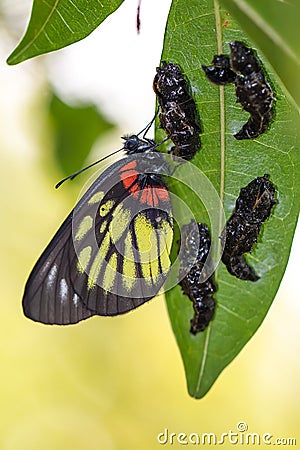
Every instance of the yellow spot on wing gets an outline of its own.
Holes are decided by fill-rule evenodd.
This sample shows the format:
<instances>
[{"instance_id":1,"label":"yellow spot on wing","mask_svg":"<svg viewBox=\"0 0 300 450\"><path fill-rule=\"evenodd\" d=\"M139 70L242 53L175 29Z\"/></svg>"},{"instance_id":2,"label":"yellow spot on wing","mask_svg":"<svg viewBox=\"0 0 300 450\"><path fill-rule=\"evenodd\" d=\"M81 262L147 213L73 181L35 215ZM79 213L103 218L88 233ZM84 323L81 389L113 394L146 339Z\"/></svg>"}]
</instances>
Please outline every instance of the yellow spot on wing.
<instances>
[{"instance_id":1,"label":"yellow spot on wing","mask_svg":"<svg viewBox=\"0 0 300 450\"><path fill-rule=\"evenodd\" d=\"M88 265L90 261L92 250L91 246L86 246L88 247L83 248L80 253L78 258L77 267L80 273L84 273L87 269Z\"/></svg>"},{"instance_id":2,"label":"yellow spot on wing","mask_svg":"<svg viewBox=\"0 0 300 450\"><path fill-rule=\"evenodd\" d=\"M125 255L126 259L133 261L134 261L133 243L131 233L127 233L125 237Z\"/></svg>"},{"instance_id":3,"label":"yellow spot on wing","mask_svg":"<svg viewBox=\"0 0 300 450\"><path fill-rule=\"evenodd\" d=\"M103 221L100 226L100 232L101 234L104 233L105 230L107 225L107 220L103 220Z\"/></svg>"},{"instance_id":4,"label":"yellow spot on wing","mask_svg":"<svg viewBox=\"0 0 300 450\"><path fill-rule=\"evenodd\" d=\"M170 266L170 257L169 257L171 249L173 238L173 230L172 228L167 221L162 221L161 223L160 234L160 260L163 273L165 273L169 270Z\"/></svg>"},{"instance_id":5,"label":"yellow spot on wing","mask_svg":"<svg viewBox=\"0 0 300 450\"><path fill-rule=\"evenodd\" d=\"M160 258L162 273L167 273L170 267L170 260L169 253L166 248L162 253L161 252Z\"/></svg>"},{"instance_id":6,"label":"yellow spot on wing","mask_svg":"<svg viewBox=\"0 0 300 450\"><path fill-rule=\"evenodd\" d=\"M136 283L136 279L137 275L136 270L136 265L134 261L133 245L132 238L131 234L128 232L125 236L124 254L122 279L125 288L129 290L133 288Z\"/></svg>"},{"instance_id":7,"label":"yellow spot on wing","mask_svg":"<svg viewBox=\"0 0 300 450\"><path fill-rule=\"evenodd\" d=\"M93 262L90 270L88 276L88 288L91 289L96 285L98 276L103 265L104 264L106 264L105 257L107 254L110 244L110 237L108 233L106 233L103 238L96 256Z\"/></svg>"},{"instance_id":8,"label":"yellow spot on wing","mask_svg":"<svg viewBox=\"0 0 300 450\"><path fill-rule=\"evenodd\" d=\"M110 226L110 230L112 241L112 242L116 243L121 237L125 232L128 233L128 227L130 223L131 216L130 211L129 209L124 209L120 203L115 209L113 215L113 219L111 222Z\"/></svg>"},{"instance_id":9,"label":"yellow spot on wing","mask_svg":"<svg viewBox=\"0 0 300 450\"><path fill-rule=\"evenodd\" d=\"M109 261L106 266L103 279L103 289L109 292L112 287L113 286L116 275L117 269L117 254L113 253L110 258Z\"/></svg>"},{"instance_id":10,"label":"yellow spot on wing","mask_svg":"<svg viewBox=\"0 0 300 450\"><path fill-rule=\"evenodd\" d=\"M115 202L113 200L109 200L104 203L100 205L99 211L99 215L102 217L105 217L111 210Z\"/></svg>"},{"instance_id":11,"label":"yellow spot on wing","mask_svg":"<svg viewBox=\"0 0 300 450\"><path fill-rule=\"evenodd\" d=\"M80 223L78 229L76 233L75 238L76 241L80 241L92 227L93 223L93 220L91 216L88 215L84 217Z\"/></svg>"},{"instance_id":12,"label":"yellow spot on wing","mask_svg":"<svg viewBox=\"0 0 300 450\"><path fill-rule=\"evenodd\" d=\"M142 274L143 278L149 283L151 283L151 281L153 278L152 274L151 273L150 263L143 263L141 264Z\"/></svg>"},{"instance_id":13,"label":"yellow spot on wing","mask_svg":"<svg viewBox=\"0 0 300 450\"><path fill-rule=\"evenodd\" d=\"M130 260L125 258L123 262L123 275L122 279L125 286L129 290L133 288L136 283L136 276L137 278L136 270L136 266L134 262Z\"/></svg>"},{"instance_id":14,"label":"yellow spot on wing","mask_svg":"<svg viewBox=\"0 0 300 450\"><path fill-rule=\"evenodd\" d=\"M88 204L90 204L101 203L99 202L103 199L104 195L104 192L102 191L98 191L100 192L95 193L88 202Z\"/></svg>"},{"instance_id":15,"label":"yellow spot on wing","mask_svg":"<svg viewBox=\"0 0 300 450\"><path fill-rule=\"evenodd\" d=\"M113 253L110 258L108 263L111 268L112 266L112 268L116 273L117 267L117 254L115 253Z\"/></svg>"},{"instance_id":16,"label":"yellow spot on wing","mask_svg":"<svg viewBox=\"0 0 300 450\"><path fill-rule=\"evenodd\" d=\"M154 250L157 245L155 231L151 223L143 214L140 214L135 217L134 222L134 229L136 240L141 262L147 262L152 259L149 257L149 253Z\"/></svg>"}]
</instances>

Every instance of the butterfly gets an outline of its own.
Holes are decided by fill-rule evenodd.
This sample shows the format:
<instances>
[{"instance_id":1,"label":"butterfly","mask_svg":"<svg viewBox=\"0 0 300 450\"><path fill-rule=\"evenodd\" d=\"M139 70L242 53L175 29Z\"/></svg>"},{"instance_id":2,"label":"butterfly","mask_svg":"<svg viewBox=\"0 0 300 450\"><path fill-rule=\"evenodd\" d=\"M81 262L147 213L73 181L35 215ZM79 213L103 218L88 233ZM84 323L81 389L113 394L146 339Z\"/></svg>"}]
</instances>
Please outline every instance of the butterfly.
<instances>
[{"instance_id":1,"label":"butterfly","mask_svg":"<svg viewBox=\"0 0 300 450\"><path fill-rule=\"evenodd\" d=\"M25 316L42 323L65 325L76 323L94 315L111 316L125 313L141 305L158 294L164 283L170 267L169 255L173 237L173 222L171 201L164 175L168 172L168 167L157 150L158 143L150 139L141 138L136 134L124 138L124 147L127 156L106 169L91 185L62 224L36 263L26 283L22 304ZM74 178L79 172L67 178Z\"/></svg>"}]
</instances>

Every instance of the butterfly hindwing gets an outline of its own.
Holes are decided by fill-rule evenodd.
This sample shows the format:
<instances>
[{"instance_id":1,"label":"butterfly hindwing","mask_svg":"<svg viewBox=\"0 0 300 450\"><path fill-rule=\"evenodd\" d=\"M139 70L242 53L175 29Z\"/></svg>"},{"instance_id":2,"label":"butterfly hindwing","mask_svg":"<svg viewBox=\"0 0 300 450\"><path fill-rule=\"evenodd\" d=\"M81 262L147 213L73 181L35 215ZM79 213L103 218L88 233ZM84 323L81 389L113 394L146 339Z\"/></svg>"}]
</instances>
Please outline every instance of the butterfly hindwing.
<instances>
[{"instance_id":1,"label":"butterfly hindwing","mask_svg":"<svg viewBox=\"0 0 300 450\"><path fill-rule=\"evenodd\" d=\"M72 243L72 214L70 214L56 234L36 264L27 282L23 298L23 309L26 316L36 321L48 324L57 324L64 325L78 322L90 317L95 314L82 303L71 282L72 278L72 261L75 257L74 249Z\"/></svg>"}]
</instances>

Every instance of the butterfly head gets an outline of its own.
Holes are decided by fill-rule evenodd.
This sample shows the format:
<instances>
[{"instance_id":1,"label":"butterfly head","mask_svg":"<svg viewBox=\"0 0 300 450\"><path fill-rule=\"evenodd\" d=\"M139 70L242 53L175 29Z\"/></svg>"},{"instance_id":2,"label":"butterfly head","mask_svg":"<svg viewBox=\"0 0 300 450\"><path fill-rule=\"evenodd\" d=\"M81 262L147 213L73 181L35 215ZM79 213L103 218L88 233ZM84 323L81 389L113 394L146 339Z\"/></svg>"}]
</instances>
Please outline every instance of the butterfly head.
<instances>
[{"instance_id":1,"label":"butterfly head","mask_svg":"<svg viewBox=\"0 0 300 450\"><path fill-rule=\"evenodd\" d=\"M157 144L154 140L150 139L142 139L137 136L139 135L132 135L128 136L123 136L122 138L125 142L123 147L126 152L127 155L150 152L156 151L157 145Z\"/></svg>"}]
</instances>

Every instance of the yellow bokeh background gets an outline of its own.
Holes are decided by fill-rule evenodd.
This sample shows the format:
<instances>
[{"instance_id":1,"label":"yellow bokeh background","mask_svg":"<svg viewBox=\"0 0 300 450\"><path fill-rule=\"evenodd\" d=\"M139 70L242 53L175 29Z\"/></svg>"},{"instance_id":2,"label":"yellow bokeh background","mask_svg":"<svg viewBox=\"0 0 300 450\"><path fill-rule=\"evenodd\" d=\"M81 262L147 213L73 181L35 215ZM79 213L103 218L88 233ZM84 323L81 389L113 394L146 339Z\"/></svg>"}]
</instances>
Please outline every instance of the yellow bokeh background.
<instances>
[{"instance_id":1,"label":"yellow bokeh background","mask_svg":"<svg viewBox=\"0 0 300 450\"><path fill-rule=\"evenodd\" d=\"M34 62L9 70L1 61L0 111L1 181L1 232L0 236L1 264L0 360L1 364L0 406L0 450L78 450L153 449L162 447L181 448L185 446L175 441L161 446L156 437L166 429L171 433L214 433L218 436L231 430L237 433L237 424L244 421L251 433L270 433L276 438L296 438L300 444L300 339L299 268L299 256L295 245L288 270L274 303L262 326L234 361L227 367L204 399L196 400L188 396L183 367L169 321L163 298L158 298L122 317L108 318L95 317L77 325L66 327L46 326L32 322L22 315L21 300L25 282L35 261L74 203L78 190L75 185L56 191L52 188L60 176L49 156L49 146L45 114L41 106L48 89L42 71ZM252 448L270 447L262 443ZM235 444L234 448L245 448L243 444ZM231 448L229 442L222 447Z\"/></svg>"}]
</instances>

